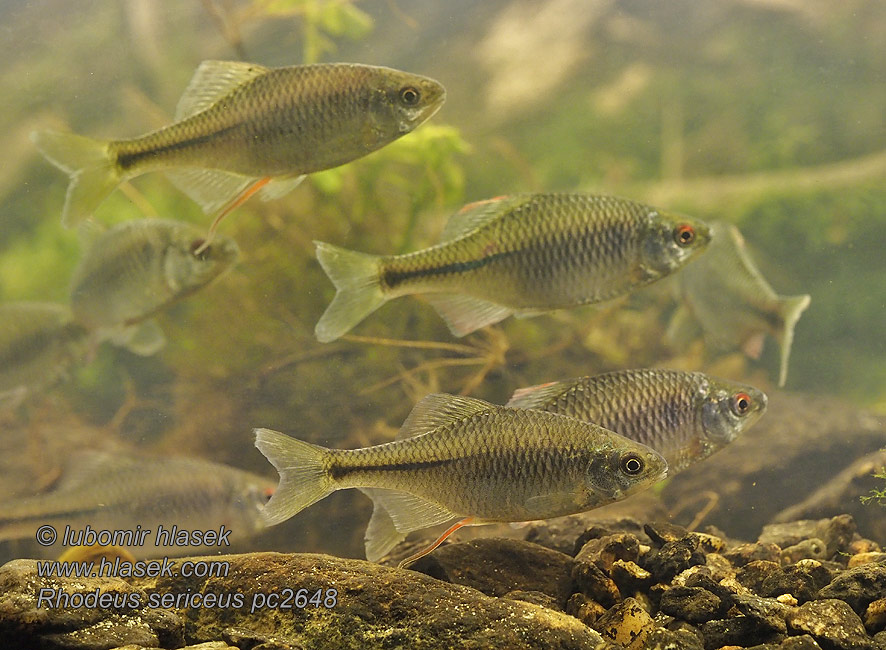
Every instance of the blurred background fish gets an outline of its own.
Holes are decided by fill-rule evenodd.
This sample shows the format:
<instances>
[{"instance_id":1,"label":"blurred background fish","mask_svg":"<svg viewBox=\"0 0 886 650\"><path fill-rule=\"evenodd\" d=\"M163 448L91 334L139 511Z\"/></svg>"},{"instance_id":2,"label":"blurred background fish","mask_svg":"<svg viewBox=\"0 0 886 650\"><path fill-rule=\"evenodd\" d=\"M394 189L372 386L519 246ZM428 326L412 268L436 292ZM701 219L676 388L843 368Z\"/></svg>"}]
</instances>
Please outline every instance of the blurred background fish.
<instances>
[{"instance_id":1,"label":"blurred background fish","mask_svg":"<svg viewBox=\"0 0 886 650\"><path fill-rule=\"evenodd\" d=\"M129 552L138 557L150 556L154 551L153 541L159 525L169 530L175 524L181 529L218 530L222 524L231 531L230 540L249 538L263 528L260 509L267 501L273 489L273 482L260 476L224 465L194 458L168 457L154 458L103 452L82 452L72 457L68 468L51 492L0 504L0 541L33 538L39 526L52 525L58 534L56 544L60 547L65 526L82 531L87 525L96 530L152 530L153 534L147 536L145 546L128 546ZM193 547L164 547L164 554L183 554L194 551Z\"/></svg>"},{"instance_id":2,"label":"blurred background fish","mask_svg":"<svg viewBox=\"0 0 886 650\"><path fill-rule=\"evenodd\" d=\"M396 441L356 450L334 450L307 443L268 429L256 429L256 445L280 473L280 485L263 511L269 524L281 523L336 490L356 487L373 499L374 511L366 532L366 557L376 562L410 532L461 518L460 525L541 519L588 510L623 498L654 483L666 473L667 463L657 452L599 426L568 417L538 411L500 407L477 399L441 394L428 395L416 405L404 423ZM439 541L455 530L455 525Z\"/></svg>"},{"instance_id":3,"label":"blurred background fish","mask_svg":"<svg viewBox=\"0 0 886 650\"><path fill-rule=\"evenodd\" d=\"M178 106L174 124L135 139L103 141L67 133L40 130L31 137L48 160L71 176L62 218L64 225L73 226L89 216L120 182L153 170L166 170L174 182L209 213L227 205L229 210L263 187L266 198L275 198L291 190L305 174L341 165L376 150L406 134L436 113L446 97L444 88L434 80L388 68L354 64L320 64L269 69L256 64L233 61L204 61L197 69Z\"/></svg>"},{"instance_id":4,"label":"blurred background fish","mask_svg":"<svg viewBox=\"0 0 886 650\"><path fill-rule=\"evenodd\" d=\"M74 322L70 309L60 304L36 302L18 302L0 305L0 403L13 401L31 391L41 389L51 384L66 370L68 366L85 352L88 333L84 327Z\"/></svg>"},{"instance_id":5,"label":"blurred background fish","mask_svg":"<svg viewBox=\"0 0 886 650\"><path fill-rule=\"evenodd\" d=\"M548 383L516 390L506 406L538 409L569 416L594 423L649 446L663 455L667 461L669 477L718 451L755 423L766 410L768 397L762 392L745 384L714 378L702 373L654 369L638 369L611 372L595 376Z\"/></svg>"},{"instance_id":6,"label":"blurred background fish","mask_svg":"<svg viewBox=\"0 0 886 650\"><path fill-rule=\"evenodd\" d=\"M526 315L607 300L627 293L673 273L706 247L709 239L708 228L702 222L624 199L581 193L541 193L500 197L467 205L451 217L437 246L405 255L377 256L354 252L317 241L317 258L336 288L336 295L316 326L316 337L324 343L339 337L388 300L408 294L424 294L444 319L454 335L461 336L515 314Z\"/></svg>"},{"instance_id":7,"label":"blurred background fish","mask_svg":"<svg viewBox=\"0 0 886 650\"><path fill-rule=\"evenodd\" d=\"M692 318L701 326L706 342L718 350L739 347L751 358L759 358L762 353L765 335L769 334L778 341L780 348L779 386L785 386L788 370L788 364L796 323L810 303L810 295L782 296L775 292L753 262L740 232L734 225L716 221L711 225L712 241L706 253L676 277L677 291L682 304L672 318L668 333L670 340L677 342L692 336Z\"/></svg>"},{"instance_id":8,"label":"blurred background fish","mask_svg":"<svg viewBox=\"0 0 886 650\"><path fill-rule=\"evenodd\" d=\"M163 334L151 317L159 311L201 289L231 267L239 257L239 249L232 239L220 236L200 253L195 252L206 243L203 234L194 226L173 220L139 219L122 223L98 235L83 257L72 277L70 289L71 308L76 319L83 327L99 332L100 339L109 339L141 355L150 355L162 347L165 341Z\"/></svg>"}]
</instances>

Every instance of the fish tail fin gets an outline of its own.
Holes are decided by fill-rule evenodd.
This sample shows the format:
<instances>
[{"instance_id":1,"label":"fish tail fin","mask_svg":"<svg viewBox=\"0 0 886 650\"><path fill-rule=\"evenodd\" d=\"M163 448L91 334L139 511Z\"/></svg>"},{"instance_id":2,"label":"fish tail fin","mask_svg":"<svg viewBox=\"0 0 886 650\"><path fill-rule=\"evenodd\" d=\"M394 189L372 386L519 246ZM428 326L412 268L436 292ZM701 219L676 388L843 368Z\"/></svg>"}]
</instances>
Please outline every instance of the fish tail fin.
<instances>
[{"instance_id":1,"label":"fish tail fin","mask_svg":"<svg viewBox=\"0 0 886 650\"><path fill-rule=\"evenodd\" d=\"M255 445L276 468L280 476L280 482L271 499L265 506L262 514L267 525L275 525L289 518L332 493L336 488L324 465L324 461L328 450L323 447L302 441L273 430L260 428L254 430L255 436Z\"/></svg>"},{"instance_id":2,"label":"fish tail fin","mask_svg":"<svg viewBox=\"0 0 886 650\"><path fill-rule=\"evenodd\" d=\"M317 324L315 330L316 338L322 342L328 342L340 337L381 306L387 299L382 291L379 272L379 256L351 251L322 242L315 242L317 258L326 273L335 286L337 293Z\"/></svg>"},{"instance_id":3,"label":"fish tail fin","mask_svg":"<svg viewBox=\"0 0 886 650\"><path fill-rule=\"evenodd\" d=\"M783 387L786 381L788 368L788 362L794 334L794 330L796 323L805 309L809 306L811 299L809 295L802 295L785 298L779 308L779 312L783 322L780 338L780 370L778 387Z\"/></svg>"},{"instance_id":4,"label":"fish tail fin","mask_svg":"<svg viewBox=\"0 0 886 650\"><path fill-rule=\"evenodd\" d=\"M101 202L111 193L121 180L108 151L108 141L98 140L74 134L46 130L33 132L30 138L47 160L68 174L70 178L62 218L63 226L70 227L76 225L90 216Z\"/></svg>"}]
</instances>

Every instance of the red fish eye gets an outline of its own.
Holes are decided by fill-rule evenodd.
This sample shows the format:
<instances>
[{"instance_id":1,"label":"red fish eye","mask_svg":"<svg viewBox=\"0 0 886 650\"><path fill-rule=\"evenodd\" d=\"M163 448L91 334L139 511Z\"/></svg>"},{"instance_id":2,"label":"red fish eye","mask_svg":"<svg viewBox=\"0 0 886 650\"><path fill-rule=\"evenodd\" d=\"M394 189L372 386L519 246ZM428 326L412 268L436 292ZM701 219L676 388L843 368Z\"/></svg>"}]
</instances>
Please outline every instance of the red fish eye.
<instances>
[{"instance_id":1,"label":"red fish eye","mask_svg":"<svg viewBox=\"0 0 886 650\"><path fill-rule=\"evenodd\" d=\"M414 106L419 102L420 94L416 88L408 86L401 89L399 95L402 102L408 106Z\"/></svg>"},{"instance_id":2,"label":"red fish eye","mask_svg":"<svg viewBox=\"0 0 886 650\"><path fill-rule=\"evenodd\" d=\"M696 234L694 228L689 225L685 224L680 226L676 229L674 234L676 243L681 246L688 246L695 240Z\"/></svg>"},{"instance_id":3,"label":"red fish eye","mask_svg":"<svg viewBox=\"0 0 886 650\"><path fill-rule=\"evenodd\" d=\"M265 502L269 501L274 494L275 490L274 488L266 488L262 491L262 495L263 497Z\"/></svg>"},{"instance_id":4,"label":"red fish eye","mask_svg":"<svg viewBox=\"0 0 886 650\"><path fill-rule=\"evenodd\" d=\"M752 405L752 401L749 395L743 392L739 392L733 396L732 403L733 411L738 415L744 415L749 411Z\"/></svg>"}]
</instances>

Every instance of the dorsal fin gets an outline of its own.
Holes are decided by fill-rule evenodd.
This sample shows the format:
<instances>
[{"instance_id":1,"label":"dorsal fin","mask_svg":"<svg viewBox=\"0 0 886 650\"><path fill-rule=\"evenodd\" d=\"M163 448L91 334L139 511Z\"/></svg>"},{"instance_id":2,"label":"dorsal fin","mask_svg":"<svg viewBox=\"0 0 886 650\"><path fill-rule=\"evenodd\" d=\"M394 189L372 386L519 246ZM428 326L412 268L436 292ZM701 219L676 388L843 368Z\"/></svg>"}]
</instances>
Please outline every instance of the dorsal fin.
<instances>
[{"instance_id":1,"label":"dorsal fin","mask_svg":"<svg viewBox=\"0 0 886 650\"><path fill-rule=\"evenodd\" d=\"M464 206L450 217L441 235L441 242L453 240L491 221L506 211L528 200L529 196L521 195L510 196L506 195L474 202Z\"/></svg>"},{"instance_id":2,"label":"dorsal fin","mask_svg":"<svg viewBox=\"0 0 886 650\"><path fill-rule=\"evenodd\" d=\"M548 383L517 389L506 404L507 407L529 409L544 409L549 403L568 389L575 382L548 382Z\"/></svg>"},{"instance_id":3,"label":"dorsal fin","mask_svg":"<svg viewBox=\"0 0 886 650\"><path fill-rule=\"evenodd\" d=\"M494 407L489 403L478 399L441 393L427 395L416 404L402 425L396 437L399 440L427 433L440 427L488 410Z\"/></svg>"},{"instance_id":4,"label":"dorsal fin","mask_svg":"<svg viewBox=\"0 0 886 650\"><path fill-rule=\"evenodd\" d=\"M228 61L208 60L201 63L196 70L190 82L179 101L175 115L175 120L179 121L206 109L222 97L228 94L236 87L267 72L268 68L256 64L236 61Z\"/></svg>"}]
</instances>

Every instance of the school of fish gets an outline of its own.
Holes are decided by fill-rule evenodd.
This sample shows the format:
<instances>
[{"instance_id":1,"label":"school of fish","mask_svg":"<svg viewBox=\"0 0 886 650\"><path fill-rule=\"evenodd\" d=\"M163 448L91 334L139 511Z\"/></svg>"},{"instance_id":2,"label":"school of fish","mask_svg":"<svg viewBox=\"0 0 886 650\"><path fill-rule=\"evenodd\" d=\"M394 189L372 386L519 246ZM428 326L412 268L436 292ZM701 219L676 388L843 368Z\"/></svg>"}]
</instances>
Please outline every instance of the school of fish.
<instances>
[{"instance_id":1,"label":"school of fish","mask_svg":"<svg viewBox=\"0 0 886 650\"><path fill-rule=\"evenodd\" d=\"M50 523L124 528L184 520L210 528L223 519L245 535L288 519L337 490L355 488L366 494L375 506L365 534L366 558L378 562L413 532L449 522L449 530L402 566L433 550L460 526L545 519L584 511L623 499L710 456L737 438L767 411L767 395L754 387L700 373L660 369L633 369L519 388L504 407L463 395L431 394L415 404L395 440L357 449L328 449L266 428L255 428L255 445L279 472L279 485L234 468L186 458L150 459L95 453L78 457L53 491L0 505L0 540L32 536L35 525ZM198 67L180 101L172 124L137 138L105 141L57 131L38 131L31 138L46 158L71 176L61 218L68 228L86 221L120 182L160 170L214 218L207 232L172 219L142 219L95 230L71 279L68 304L19 303L0 306L0 395L47 385L95 344L108 340L145 356L159 351L166 339L153 317L170 305L208 286L240 260L238 244L214 231L224 217L256 193L266 199L283 196L311 173L349 163L410 133L437 112L447 97L443 85L429 78L385 67L340 63L268 68L250 62L205 61ZM455 336L463 336L513 315L524 316L606 301L674 275L683 310L691 311L709 339L758 349L764 332L779 337L782 353L779 385L784 384L794 326L810 298L777 296L751 261L737 229L616 197L578 192L515 194L470 203L451 216L437 245L402 255L372 255L316 241L316 256L337 291L314 331L320 343L340 338L388 300L407 295L425 296Z\"/></svg>"}]
</instances>

